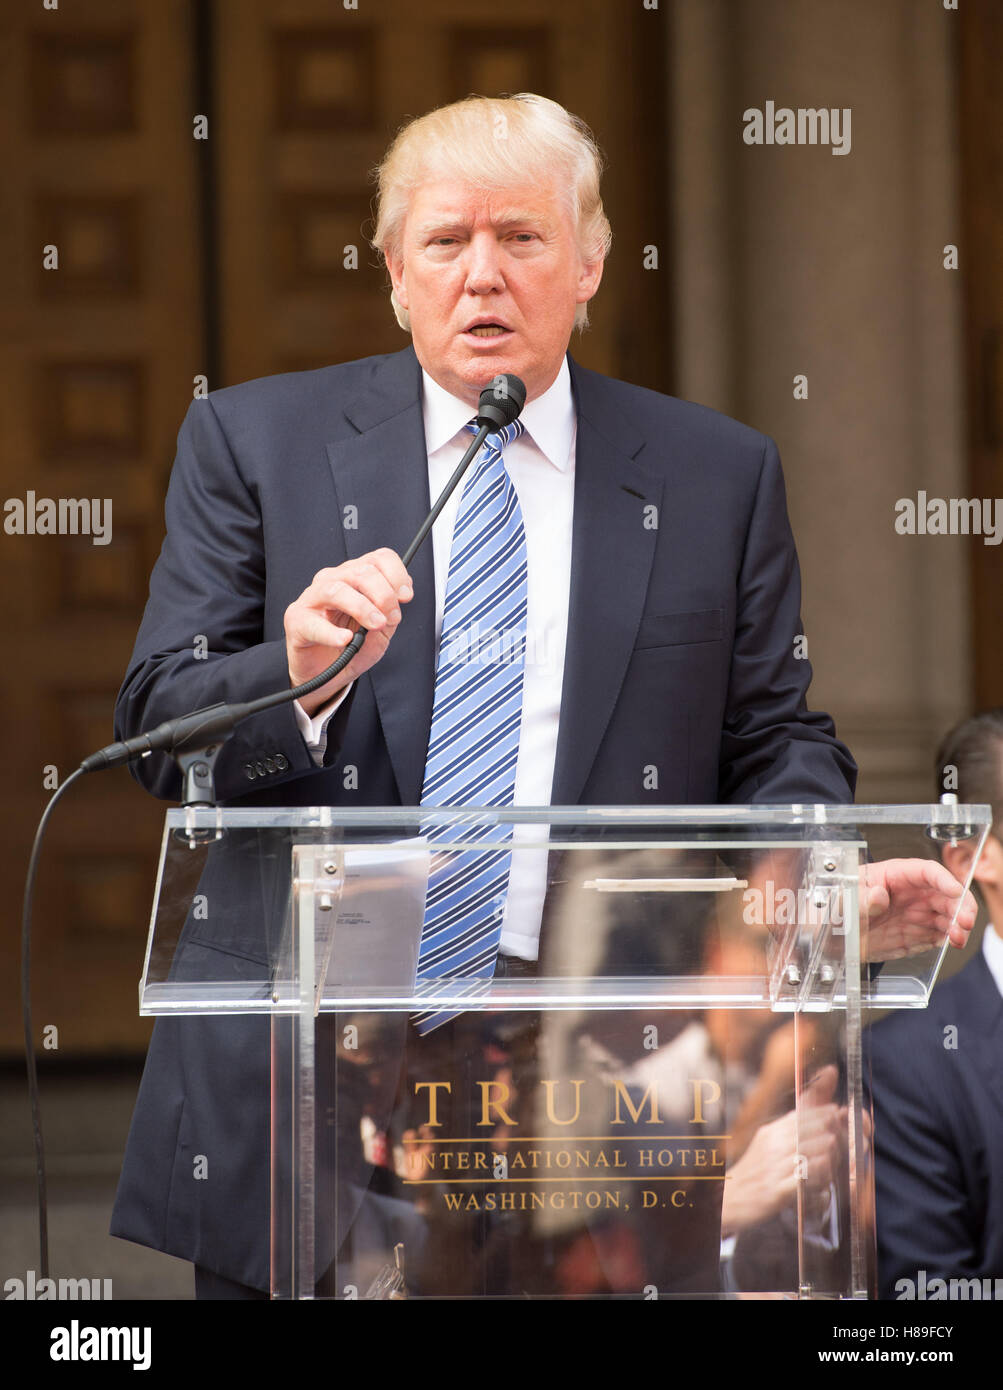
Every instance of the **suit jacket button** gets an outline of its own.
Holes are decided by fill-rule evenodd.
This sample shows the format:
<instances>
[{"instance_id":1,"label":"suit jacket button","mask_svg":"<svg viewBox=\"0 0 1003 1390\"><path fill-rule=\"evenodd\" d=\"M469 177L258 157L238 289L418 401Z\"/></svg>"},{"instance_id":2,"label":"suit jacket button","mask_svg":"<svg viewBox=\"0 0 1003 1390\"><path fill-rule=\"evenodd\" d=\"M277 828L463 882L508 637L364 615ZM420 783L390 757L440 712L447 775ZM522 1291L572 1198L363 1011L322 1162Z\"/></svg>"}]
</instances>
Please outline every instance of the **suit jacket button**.
<instances>
[{"instance_id":1,"label":"suit jacket button","mask_svg":"<svg viewBox=\"0 0 1003 1390\"><path fill-rule=\"evenodd\" d=\"M273 758L269 756L265 756L264 763L266 769L269 774L273 774L277 771L276 764Z\"/></svg>"},{"instance_id":2,"label":"suit jacket button","mask_svg":"<svg viewBox=\"0 0 1003 1390\"><path fill-rule=\"evenodd\" d=\"M257 775L253 764L249 763L244 765L245 776L250 780L254 780Z\"/></svg>"},{"instance_id":3,"label":"suit jacket button","mask_svg":"<svg viewBox=\"0 0 1003 1390\"><path fill-rule=\"evenodd\" d=\"M264 762L261 760L256 760L254 766L258 777L263 777L268 774Z\"/></svg>"},{"instance_id":4,"label":"suit jacket button","mask_svg":"<svg viewBox=\"0 0 1003 1390\"><path fill-rule=\"evenodd\" d=\"M274 762L278 771L286 771L289 765L288 759L282 754L280 753L275 755Z\"/></svg>"}]
</instances>

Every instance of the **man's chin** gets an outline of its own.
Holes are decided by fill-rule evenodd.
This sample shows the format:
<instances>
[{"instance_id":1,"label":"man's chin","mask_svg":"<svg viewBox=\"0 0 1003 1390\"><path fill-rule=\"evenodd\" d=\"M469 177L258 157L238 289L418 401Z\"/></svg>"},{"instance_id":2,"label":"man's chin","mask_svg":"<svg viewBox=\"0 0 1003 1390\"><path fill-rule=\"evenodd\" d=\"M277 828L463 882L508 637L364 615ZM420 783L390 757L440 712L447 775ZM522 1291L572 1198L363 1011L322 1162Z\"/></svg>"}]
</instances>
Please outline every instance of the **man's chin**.
<instances>
[{"instance_id":1,"label":"man's chin","mask_svg":"<svg viewBox=\"0 0 1003 1390\"><path fill-rule=\"evenodd\" d=\"M476 406L481 393L498 375L511 374L521 378L527 389L527 399L531 399L542 392L540 372L513 351L500 350L496 353L479 353L439 364L422 360L422 366L435 381L452 395ZM550 380L554 379L560 366L558 361Z\"/></svg>"},{"instance_id":2,"label":"man's chin","mask_svg":"<svg viewBox=\"0 0 1003 1390\"><path fill-rule=\"evenodd\" d=\"M560 360L555 366L553 372L546 375L541 374L539 364L534 365L521 359L519 353L500 351L496 354L480 355L473 361L464 364L461 373L472 399L476 400L482 390L489 386L498 375L510 374L519 378L527 389L527 400L533 399L546 388L542 383L550 384L556 376L560 368Z\"/></svg>"},{"instance_id":3,"label":"man's chin","mask_svg":"<svg viewBox=\"0 0 1003 1390\"><path fill-rule=\"evenodd\" d=\"M465 386L461 396L476 404L482 391L490 385L498 375L513 374L525 381L525 366L520 371L520 364L513 360L513 355L501 353L497 355L485 355L463 365L456 374ZM454 394L461 395L460 391L455 389Z\"/></svg>"}]
</instances>

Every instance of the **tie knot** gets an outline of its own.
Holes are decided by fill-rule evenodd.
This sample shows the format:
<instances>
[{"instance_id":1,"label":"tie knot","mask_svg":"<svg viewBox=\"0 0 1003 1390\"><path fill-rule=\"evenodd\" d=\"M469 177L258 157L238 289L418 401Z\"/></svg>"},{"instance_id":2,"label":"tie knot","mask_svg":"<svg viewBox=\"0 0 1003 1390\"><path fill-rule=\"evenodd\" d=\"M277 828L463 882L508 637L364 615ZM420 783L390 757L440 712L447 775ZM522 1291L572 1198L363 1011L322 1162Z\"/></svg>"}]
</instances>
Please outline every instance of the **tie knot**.
<instances>
[{"instance_id":1,"label":"tie knot","mask_svg":"<svg viewBox=\"0 0 1003 1390\"><path fill-rule=\"evenodd\" d=\"M489 433L485 440L485 446L491 448L500 453L517 438L524 433L525 426L517 418L503 429ZM478 433L478 427L475 419L466 424L465 429L474 436Z\"/></svg>"}]
</instances>

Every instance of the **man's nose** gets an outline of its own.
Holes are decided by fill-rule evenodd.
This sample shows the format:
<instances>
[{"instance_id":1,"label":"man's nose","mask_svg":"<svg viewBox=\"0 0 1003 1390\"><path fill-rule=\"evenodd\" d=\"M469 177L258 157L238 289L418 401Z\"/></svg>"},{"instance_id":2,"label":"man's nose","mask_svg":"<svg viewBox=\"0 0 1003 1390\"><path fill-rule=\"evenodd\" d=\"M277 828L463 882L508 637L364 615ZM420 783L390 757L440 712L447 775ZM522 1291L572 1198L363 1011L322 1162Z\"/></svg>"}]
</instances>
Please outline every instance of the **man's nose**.
<instances>
[{"instance_id":1,"label":"man's nose","mask_svg":"<svg viewBox=\"0 0 1003 1390\"><path fill-rule=\"evenodd\" d=\"M494 235L486 233L473 236L468 246L467 261L466 290L473 294L482 295L504 287L504 279L501 264L500 247Z\"/></svg>"}]
</instances>

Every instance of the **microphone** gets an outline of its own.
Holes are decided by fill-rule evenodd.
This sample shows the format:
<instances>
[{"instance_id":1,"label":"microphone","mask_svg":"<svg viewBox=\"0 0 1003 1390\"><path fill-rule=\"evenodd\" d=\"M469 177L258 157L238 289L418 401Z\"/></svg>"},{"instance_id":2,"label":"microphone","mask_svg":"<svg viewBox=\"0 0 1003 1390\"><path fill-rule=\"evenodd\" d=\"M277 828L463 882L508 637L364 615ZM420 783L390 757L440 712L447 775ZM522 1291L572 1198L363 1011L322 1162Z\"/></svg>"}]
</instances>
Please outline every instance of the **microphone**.
<instances>
[{"instance_id":1,"label":"microphone","mask_svg":"<svg viewBox=\"0 0 1003 1390\"><path fill-rule=\"evenodd\" d=\"M479 400L477 422L478 428L487 422L493 430L499 430L504 428L518 417L525 405L526 397L526 387L521 379L511 374L503 374L496 377L489 386L482 391Z\"/></svg>"},{"instance_id":2,"label":"microphone","mask_svg":"<svg viewBox=\"0 0 1003 1390\"><path fill-rule=\"evenodd\" d=\"M473 458L478 454L488 434L503 429L518 417L525 405L526 387L521 379L511 374L500 374L480 394L476 419L478 431L414 539L402 557L402 563L407 567Z\"/></svg>"},{"instance_id":3,"label":"microphone","mask_svg":"<svg viewBox=\"0 0 1003 1390\"><path fill-rule=\"evenodd\" d=\"M170 752L181 764L186 783L186 803L211 804L211 768L220 747L235 725L252 715L279 704L294 701L323 687L346 667L362 647L368 630L360 626L335 662L306 683L247 702L213 705L165 722L130 739L112 743L83 760L79 771L87 773L121 765L157 751ZM499 374L480 393L476 422L479 430L401 560L407 567L470 463L479 452L487 435L504 429L519 416L526 402L526 386L520 378L511 374Z\"/></svg>"}]
</instances>

